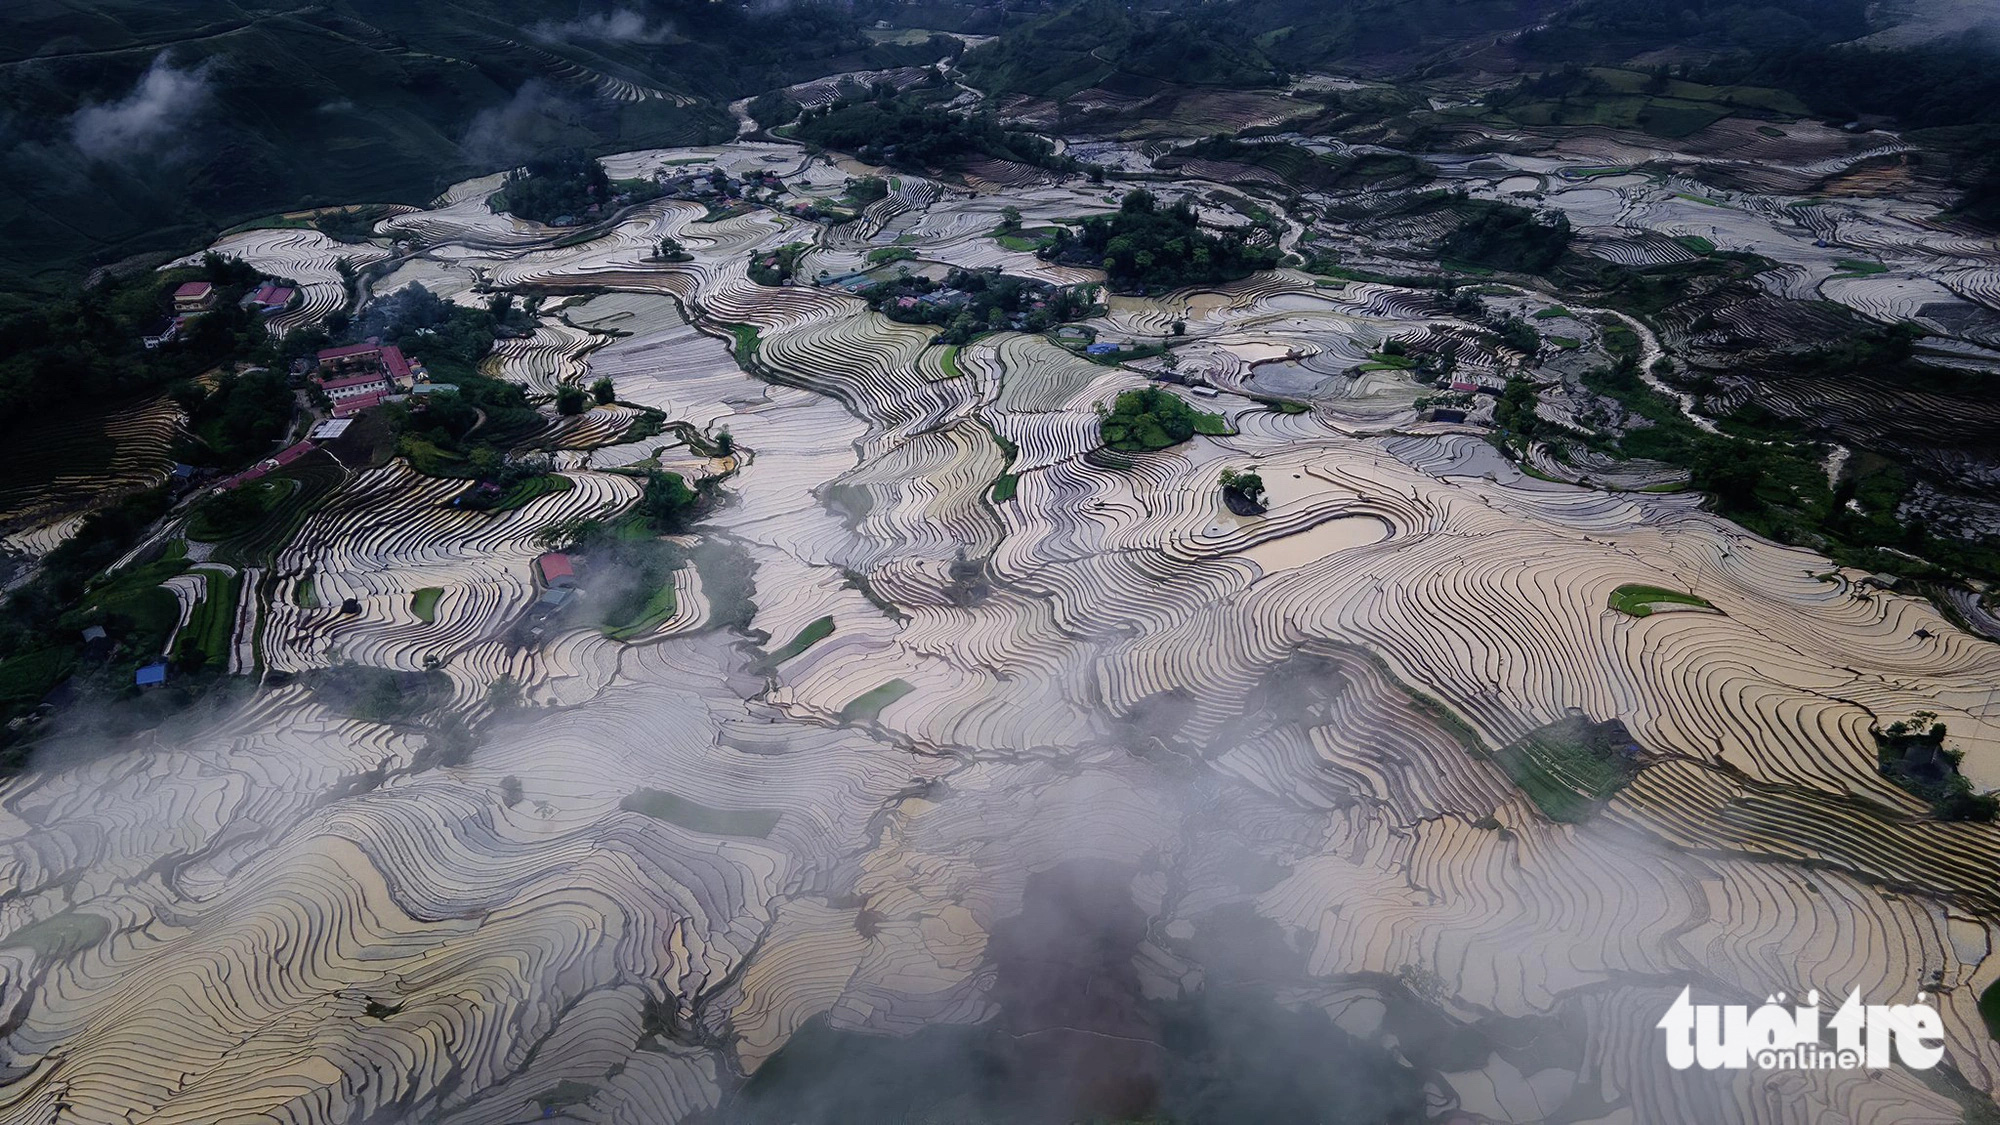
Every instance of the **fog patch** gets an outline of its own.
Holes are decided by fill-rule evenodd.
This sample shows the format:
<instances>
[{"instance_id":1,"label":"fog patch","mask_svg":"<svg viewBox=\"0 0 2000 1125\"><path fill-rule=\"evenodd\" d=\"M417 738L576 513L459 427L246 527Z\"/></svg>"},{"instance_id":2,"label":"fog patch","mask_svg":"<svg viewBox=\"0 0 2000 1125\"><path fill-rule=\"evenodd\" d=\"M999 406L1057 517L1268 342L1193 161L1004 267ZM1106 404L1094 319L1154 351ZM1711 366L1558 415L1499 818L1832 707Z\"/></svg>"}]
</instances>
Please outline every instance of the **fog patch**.
<instances>
[{"instance_id":1,"label":"fog patch","mask_svg":"<svg viewBox=\"0 0 2000 1125\"><path fill-rule=\"evenodd\" d=\"M558 142L563 137L582 125L587 108L582 102L560 94L540 79L529 79L505 103L480 111L469 125L463 144L468 156L477 161L494 164L514 164Z\"/></svg>"},{"instance_id":2,"label":"fog patch","mask_svg":"<svg viewBox=\"0 0 2000 1125\"><path fill-rule=\"evenodd\" d=\"M561 40L593 40L624 43L654 44L664 42L672 36L674 27L669 23L652 24L644 14L628 8L619 8L606 13L592 13L566 22L541 21L530 30L538 38Z\"/></svg>"},{"instance_id":3,"label":"fog patch","mask_svg":"<svg viewBox=\"0 0 2000 1125\"><path fill-rule=\"evenodd\" d=\"M128 94L117 100L83 106L70 119L70 138L85 156L99 161L119 161L176 149L181 136L211 98L210 61L185 69L176 68L162 52L156 57Z\"/></svg>"}]
</instances>

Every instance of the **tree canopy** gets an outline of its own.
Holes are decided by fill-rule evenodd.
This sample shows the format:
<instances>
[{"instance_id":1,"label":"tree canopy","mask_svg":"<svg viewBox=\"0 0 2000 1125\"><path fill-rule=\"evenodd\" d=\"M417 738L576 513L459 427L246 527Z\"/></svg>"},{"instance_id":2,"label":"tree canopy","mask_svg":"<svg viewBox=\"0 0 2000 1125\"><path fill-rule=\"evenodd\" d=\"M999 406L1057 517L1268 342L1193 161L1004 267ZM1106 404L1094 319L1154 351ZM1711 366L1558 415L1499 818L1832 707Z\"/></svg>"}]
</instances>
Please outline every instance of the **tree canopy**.
<instances>
[{"instance_id":1,"label":"tree canopy","mask_svg":"<svg viewBox=\"0 0 2000 1125\"><path fill-rule=\"evenodd\" d=\"M1159 387L1151 386L1119 393L1109 412L1102 417L1100 427L1105 444L1116 451L1141 452L1163 449L1187 440L1196 433L1199 421L1197 412L1179 397Z\"/></svg>"},{"instance_id":2,"label":"tree canopy","mask_svg":"<svg viewBox=\"0 0 2000 1125\"><path fill-rule=\"evenodd\" d=\"M1070 162L1057 154L1051 142L1035 134L1003 127L991 114L962 114L885 90L866 97L840 99L829 106L806 111L792 134L802 141L856 154L863 160L916 171L934 168L957 168L968 160L982 157L1008 159L1044 167L1065 168Z\"/></svg>"},{"instance_id":3,"label":"tree canopy","mask_svg":"<svg viewBox=\"0 0 2000 1125\"><path fill-rule=\"evenodd\" d=\"M1162 208L1151 192L1138 188L1124 195L1118 213L1086 219L1079 234L1071 236L1065 228L1039 254L1055 260L1087 262L1102 267L1113 284L1125 288L1152 288L1217 283L1242 278L1256 271L1275 267L1281 256L1274 246L1251 246L1239 232L1210 233L1202 229L1197 215L1186 199Z\"/></svg>"},{"instance_id":4,"label":"tree canopy","mask_svg":"<svg viewBox=\"0 0 2000 1125\"><path fill-rule=\"evenodd\" d=\"M499 198L502 209L518 217L547 224L572 222L584 216L593 205L602 206L610 201L612 191L609 178L599 161L575 149L536 157L506 177Z\"/></svg>"}]
</instances>

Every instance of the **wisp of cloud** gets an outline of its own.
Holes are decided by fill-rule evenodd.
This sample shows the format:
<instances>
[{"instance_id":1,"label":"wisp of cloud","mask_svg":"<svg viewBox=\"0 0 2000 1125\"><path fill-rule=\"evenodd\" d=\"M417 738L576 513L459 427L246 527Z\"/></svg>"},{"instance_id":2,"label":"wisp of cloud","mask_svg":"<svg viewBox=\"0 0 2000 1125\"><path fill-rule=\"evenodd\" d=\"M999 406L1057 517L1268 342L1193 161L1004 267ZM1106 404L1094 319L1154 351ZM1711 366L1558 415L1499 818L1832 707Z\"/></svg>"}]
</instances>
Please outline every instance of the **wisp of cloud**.
<instances>
[{"instance_id":1,"label":"wisp of cloud","mask_svg":"<svg viewBox=\"0 0 2000 1125\"><path fill-rule=\"evenodd\" d=\"M96 160L116 160L153 153L170 144L209 99L208 62L186 69L176 68L163 53L156 58L127 95L114 101L85 105L70 120L71 140L84 155Z\"/></svg>"},{"instance_id":2,"label":"wisp of cloud","mask_svg":"<svg viewBox=\"0 0 2000 1125\"><path fill-rule=\"evenodd\" d=\"M651 25L645 15L629 8L617 8L608 13L593 13L559 24L545 21L533 27L534 34L545 38L560 39L590 39L629 43L662 43L673 34L670 24Z\"/></svg>"}]
</instances>

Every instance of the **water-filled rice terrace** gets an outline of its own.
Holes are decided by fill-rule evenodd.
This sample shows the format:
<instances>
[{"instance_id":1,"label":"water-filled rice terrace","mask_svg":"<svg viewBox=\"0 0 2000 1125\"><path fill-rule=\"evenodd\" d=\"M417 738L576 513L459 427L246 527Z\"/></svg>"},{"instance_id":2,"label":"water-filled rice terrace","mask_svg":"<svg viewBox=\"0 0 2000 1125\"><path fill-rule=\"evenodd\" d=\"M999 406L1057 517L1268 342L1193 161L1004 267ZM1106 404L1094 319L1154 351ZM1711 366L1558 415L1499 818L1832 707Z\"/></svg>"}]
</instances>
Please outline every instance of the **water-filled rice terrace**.
<instances>
[{"instance_id":1,"label":"water-filled rice terrace","mask_svg":"<svg viewBox=\"0 0 2000 1125\"><path fill-rule=\"evenodd\" d=\"M505 341L484 368L541 396L610 376L618 399L523 439L560 476L488 511L453 503L471 486L391 461L314 460L268 519L173 582L185 624L257 689L238 706L113 747L65 748L0 790L0 1121L679 1121L738 1108L752 1077L801 1036L909 1037L991 1023L1016 993L994 935L1014 932L1054 871L1113 871L1106 908L1143 916L1115 970L1153 1002L1198 996L1223 922L1269 940L1269 987L1405 1068L1434 1113L1507 1121L1948 1121L2000 1090L2000 1052L1976 1006L2000 977L2000 829L1947 821L1878 773L1871 729L1925 710L1940 716L1979 786L2000 785L2000 650L1920 600L1733 525L1689 493L1576 484L1503 458L1483 437L1490 394L1461 422L1430 416L1404 354L1446 351L1478 383L1559 358L1508 352L1434 289L1278 269L1223 286L1114 299L1087 325L1100 340L1157 344L1184 324L1173 362L1098 363L1050 337L1000 330L951 351L815 278L863 271L879 247L1065 283L1095 278L996 242L1003 206L1034 227L1105 209L1102 187L994 173L979 192L903 173L859 221L831 229L762 208L709 221L702 205L655 200L582 239L486 211L487 180L383 222L369 247L295 231L248 231L221 247L306 285L281 331L317 322L341 303L339 259L377 261L468 303L497 288L546 293L534 335ZM1778 221L1857 238L1825 251L1793 238L1799 285L1872 316L1993 297L1971 262L1940 294L1907 287L1908 261L1968 253L1934 231L1845 205L1796 216L1742 187L1719 209L1648 177L1564 179L1560 161L1514 158L1496 170L1443 169L1485 193L1543 184L1605 261L1670 264ZM1943 1015L1950 1082L1902 1070L1793 1072L1780 1099L1757 1071L1669 1071L1653 1025L1684 985L1734 1004L1811 991L1888 1003L1927 989ZM531 636L548 527L631 512L645 464L716 481L722 501L673 543L687 560L642 625L557 624ZM1156 452L1109 454L1098 440L1098 407L1155 382L1228 425ZM837 194L841 178L786 145L749 144L612 157L617 177L693 162L777 172L802 194ZM1605 312L1518 287L1486 298L1602 357ZM326 670L410 688L443 719L342 699ZM756 285L746 263L787 243L806 243L793 286ZM1226 469L1260 474L1266 512L1242 517L1221 501ZM1411 1047L1407 1010L1458 1036L1449 1057ZM1499 1027L1559 1027L1563 1049L1516 1050ZM1886 272L1834 280L1860 248L1894 263ZM117 472L153 472L134 442L117 443ZM1671 343L1634 321L1647 362ZM1639 163L1608 149L1577 166Z\"/></svg>"}]
</instances>

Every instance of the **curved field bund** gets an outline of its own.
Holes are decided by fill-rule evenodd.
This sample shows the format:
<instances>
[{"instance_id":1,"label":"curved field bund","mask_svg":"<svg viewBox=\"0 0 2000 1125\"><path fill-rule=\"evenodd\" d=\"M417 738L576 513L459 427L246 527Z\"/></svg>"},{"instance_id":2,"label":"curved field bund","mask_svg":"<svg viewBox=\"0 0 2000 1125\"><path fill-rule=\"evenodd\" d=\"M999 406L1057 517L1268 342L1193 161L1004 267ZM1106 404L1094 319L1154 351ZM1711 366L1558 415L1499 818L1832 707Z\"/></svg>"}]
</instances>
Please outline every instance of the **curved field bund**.
<instances>
[{"instance_id":1,"label":"curved field bund","mask_svg":"<svg viewBox=\"0 0 2000 1125\"><path fill-rule=\"evenodd\" d=\"M1134 970L1161 997L1199 988L1203 926L1230 911L1261 919L1299 956L1286 995L1328 1009L1416 1002L1447 1025L1550 1016L1577 1037L1574 1055L1528 1074L1496 1050L1431 1079L1439 1107L1489 1114L1532 1093L1549 1117L1611 1110L1641 1121L1956 1120L1954 1095L1907 1072L1797 1072L1774 1100L1756 1072L1669 1071L1653 1025L1682 985L1737 1003L1778 992L1937 997L1951 1071L1985 1096L2000 1088L2000 1055L1975 1006L1999 975L1994 827L1943 823L1876 773L1870 726L1925 709L1942 715L1980 784L1994 785L2000 648L1807 552L1763 541L1676 494L1598 492L1506 470L1477 439L1402 422L1419 390L1394 366L1290 413L1233 392L1263 364L1370 356L1389 338L1477 348L1430 292L1279 271L1210 290L1115 301L1100 334L1160 335L1178 318L1220 394L1189 399L1231 430L1144 455L1097 450L1096 409L1148 376L1005 331L943 356L928 330L888 322L842 291L754 285L742 265L754 251L807 241L806 275L902 237L934 260L984 239L995 203L906 175L861 223L838 234L765 210L704 224L693 206L663 200L576 244L483 213L484 184L385 223L496 285L595 292L495 359L492 371L544 390L609 374L621 400L737 444L721 503L686 537L671 616L623 638L579 626L523 646L512 628L540 592L532 563L551 524L628 512L641 485L625 474L565 466L573 486L499 513L454 510L463 482L420 477L400 462L350 473L240 582L263 596L240 620L265 668L299 674L337 661L413 674L435 666L479 745L444 761L436 725L344 717L299 683L270 683L232 715L0 788L10 895L0 901L0 975L11 1012L0 1119L117 1121L516 1120L554 1108L597 1121L674 1122L715 1107L810 1020L887 1036L994 1017L988 935L1020 912L1029 878L1071 861L1116 864L1149 922ZM1622 721L1637 750L1618 786L1549 750L1534 761L1575 797L1553 821L1510 774L1508 748L1579 716ZM1036 181L1016 198L1030 225L1102 207L1090 192ZM1612 602L1634 586L1689 592L1714 610L1632 615ZM1267 513L1239 518L1220 502L1221 473L1250 469L1267 483ZM745 170L791 150L747 144L697 154ZM590 412L561 431L591 445L612 432ZM694 260L650 259L670 235ZM503 676L523 701L493 716Z\"/></svg>"}]
</instances>

